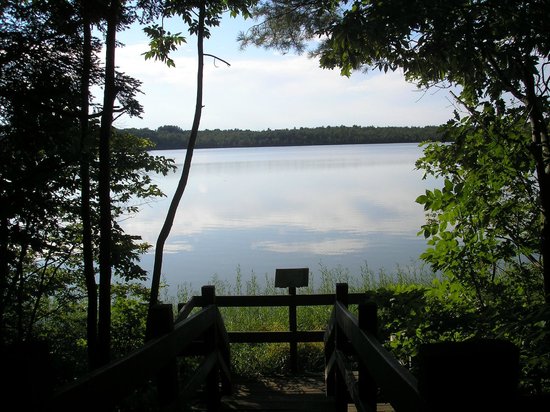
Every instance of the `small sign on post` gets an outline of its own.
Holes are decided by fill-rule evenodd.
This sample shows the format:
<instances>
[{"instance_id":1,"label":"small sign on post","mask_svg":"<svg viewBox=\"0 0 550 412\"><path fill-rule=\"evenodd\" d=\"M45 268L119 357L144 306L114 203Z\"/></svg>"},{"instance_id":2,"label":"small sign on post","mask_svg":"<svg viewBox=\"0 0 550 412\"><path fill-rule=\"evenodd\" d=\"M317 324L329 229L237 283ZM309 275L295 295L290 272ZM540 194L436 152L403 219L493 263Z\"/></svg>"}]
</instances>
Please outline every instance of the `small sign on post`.
<instances>
[{"instance_id":1,"label":"small sign on post","mask_svg":"<svg viewBox=\"0 0 550 412\"><path fill-rule=\"evenodd\" d=\"M292 297L296 296L296 287L308 287L309 273L309 268L291 268L287 269L276 269L275 282L275 287L282 288L288 288L291 298L291 302L289 306L289 329L291 333L290 346L290 366L293 373L297 373L297 330L296 307L295 299Z\"/></svg>"},{"instance_id":2,"label":"small sign on post","mask_svg":"<svg viewBox=\"0 0 550 412\"><path fill-rule=\"evenodd\" d=\"M298 287L307 287L309 278L309 268L291 268L289 269L276 269L275 283L275 287L283 288Z\"/></svg>"}]
</instances>

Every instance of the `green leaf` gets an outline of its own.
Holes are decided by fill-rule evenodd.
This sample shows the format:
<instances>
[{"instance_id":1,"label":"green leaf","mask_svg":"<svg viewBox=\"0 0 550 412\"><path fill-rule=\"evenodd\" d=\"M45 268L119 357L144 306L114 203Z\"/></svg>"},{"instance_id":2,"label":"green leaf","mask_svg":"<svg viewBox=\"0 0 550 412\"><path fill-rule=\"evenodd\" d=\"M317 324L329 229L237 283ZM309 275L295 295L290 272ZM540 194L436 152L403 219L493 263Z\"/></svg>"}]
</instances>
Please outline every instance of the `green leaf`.
<instances>
[{"instance_id":1,"label":"green leaf","mask_svg":"<svg viewBox=\"0 0 550 412\"><path fill-rule=\"evenodd\" d=\"M424 204L428 201L428 197L425 195L421 195L416 198L415 202L419 204Z\"/></svg>"}]
</instances>

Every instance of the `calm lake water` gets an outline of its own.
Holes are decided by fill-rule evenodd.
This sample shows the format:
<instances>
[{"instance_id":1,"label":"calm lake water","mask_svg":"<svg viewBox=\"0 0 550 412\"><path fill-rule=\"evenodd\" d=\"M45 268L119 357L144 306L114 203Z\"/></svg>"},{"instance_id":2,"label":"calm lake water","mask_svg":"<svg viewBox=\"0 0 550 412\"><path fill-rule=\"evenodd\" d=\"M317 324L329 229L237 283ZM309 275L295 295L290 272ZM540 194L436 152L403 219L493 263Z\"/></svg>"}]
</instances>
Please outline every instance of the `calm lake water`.
<instances>
[{"instance_id":1,"label":"calm lake water","mask_svg":"<svg viewBox=\"0 0 550 412\"><path fill-rule=\"evenodd\" d=\"M416 197L435 185L433 181L422 181L422 173L413 167L422 150L415 144L385 144L261 148L204 149L195 151L190 179L165 249L163 272L171 294L175 294L177 285L186 284L198 289L215 275L222 280L234 280L239 267L244 281L254 272L260 280L273 278L276 268L309 267L315 278L322 267L348 269L351 275L360 274L361 268L367 266L374 271L394 272L397 265L403 267L414 265L426 245L424 238L416 235L424 221L423 207L415 203ZM180 175L180 171L167 177L155 176L155 180L167 195L165 200L144 205L140 213L124 221L122 226L130 233L139 235L154 246ZM173 159L181 167L185 154L185 150L154 152ZM153 255L152 251L142 257L142 267L152 270Z\"/></svg>"}]
</instances>

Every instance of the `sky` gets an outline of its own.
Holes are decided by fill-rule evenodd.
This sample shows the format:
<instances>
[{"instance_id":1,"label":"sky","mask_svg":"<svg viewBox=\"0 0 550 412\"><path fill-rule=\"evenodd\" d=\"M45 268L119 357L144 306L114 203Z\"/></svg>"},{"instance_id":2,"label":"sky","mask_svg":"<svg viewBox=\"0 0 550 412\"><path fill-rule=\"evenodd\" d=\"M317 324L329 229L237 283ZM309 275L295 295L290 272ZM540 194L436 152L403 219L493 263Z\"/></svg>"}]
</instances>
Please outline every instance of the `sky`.
<instances>
[{"instance_id":1,"label":"sky","mask_svg":"<svg viewBox=\"0 0 550 412\"><path fill-rule=\"evenodd\" d=\"M402 73L356 72L349 78L341 76L338 70L320 69L318 61L305 55L285 54L251 46L242 51L236 40L238 33L247 30L255 21L224 17L219 28L211 29L211 37L205 41L205 53L213 54L228 62L230 66L205 56L203 111L200 129L241 129L256 130L332 126L421 126L442 124L452 117L453 107L448 92L442 89L423 91L404 80ZM142 54L148 49L148 39L139 26L120 33L117 39L126 45L117 51L116 63L119 70L142 81L142 94L137 97L145 109L141 119L123 116L114 123L119 128L157 128L164 125L176 125L187 131L191 128L195 108L197 60L196 55L196 37L188 34L183 24L171 23L168 29L173 32L182 32L188 41L171 55L175 62L175 69L155 60L145 60Z\"/></svg>"}]
</instances>

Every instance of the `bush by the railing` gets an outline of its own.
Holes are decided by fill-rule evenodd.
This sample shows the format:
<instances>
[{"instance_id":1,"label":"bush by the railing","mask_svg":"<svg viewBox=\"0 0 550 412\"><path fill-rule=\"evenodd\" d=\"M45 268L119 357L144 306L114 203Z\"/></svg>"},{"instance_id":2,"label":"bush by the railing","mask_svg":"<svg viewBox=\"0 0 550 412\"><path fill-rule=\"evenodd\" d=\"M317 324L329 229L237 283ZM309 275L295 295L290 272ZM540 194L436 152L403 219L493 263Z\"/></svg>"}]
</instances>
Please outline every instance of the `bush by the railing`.
<instances>
[{"instance_id":1,"label":"bush by the railing","mask_svg":"<svg viewBox=\"0 0 550 412\"><path fill-rule=\"evenodd\" d=\"M496 338L509 340L520 349L521 373L521 390L527 394L538 394L550 392L550 333L550 311L541 293L542 288L522 282L518 284L508 277L495 282L493 289L485 291L484 306L477 305L478 299L473 290L464 287L457 282L448 279L434 280L430 286L409 285L405 286L395 285L377 289L369 292L369 297L379 305L380 338L391 352L404 364L411 368L414 374L416 367L416 355L421 344L445 341L462 341L473 338Z\"/></svg>"}]
</instances>

